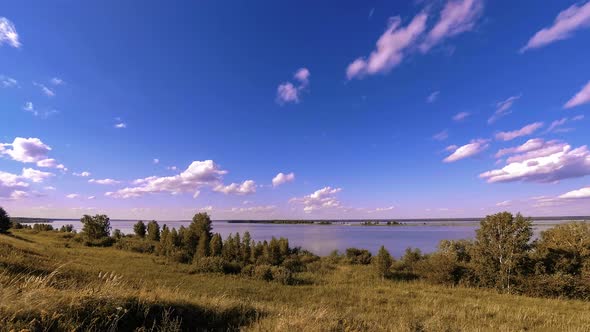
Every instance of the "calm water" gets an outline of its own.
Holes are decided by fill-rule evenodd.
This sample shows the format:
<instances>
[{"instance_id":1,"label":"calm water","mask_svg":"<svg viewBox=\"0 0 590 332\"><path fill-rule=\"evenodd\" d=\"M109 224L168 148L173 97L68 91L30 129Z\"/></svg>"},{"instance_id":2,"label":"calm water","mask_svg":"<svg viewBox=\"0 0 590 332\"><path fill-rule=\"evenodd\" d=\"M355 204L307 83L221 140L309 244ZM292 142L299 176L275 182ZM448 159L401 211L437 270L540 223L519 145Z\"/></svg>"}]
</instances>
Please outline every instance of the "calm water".
<instances>
[{"instance_id":1,"label":"calm water","mask_svg":"<svg viewBox=\"0 0 590 332\"><path fill-rule=\"evenodd\" d=\"M213 222L213 231L221 234L224 238L231 233L250 231L253 240L269 240L273 237L284 237L288 238L292 246L299 246L320 255L327 255L332 251L336 249L341 252L350 247L365 248L375 253L382 244L393 254L399 257L407 247L419 248L424 252L433 252L441 240L471 239L475 237L475 231L478 227L478 223L468 222L446 223L428 222L426 226L423 222L408 222L406 226L359 226L339 224L327 225L307 225L303 224L291 225L245 223L241 224L217 221ZM112 229L119 229L126 234L133 234L133 225L137 221L111 220ZM554 220L550 221L545 220L534 222L535 237L539 232L564 221ZM67 221L54 221L51 225L58 228L65 224L73 224L77 231L82 227L79 221L65 220ZM171 221L165 223L168 227L178 228L183 225L188 227L189 221ZM161 227L164 222L160 222Z\"/></svg>"}]
</instances>

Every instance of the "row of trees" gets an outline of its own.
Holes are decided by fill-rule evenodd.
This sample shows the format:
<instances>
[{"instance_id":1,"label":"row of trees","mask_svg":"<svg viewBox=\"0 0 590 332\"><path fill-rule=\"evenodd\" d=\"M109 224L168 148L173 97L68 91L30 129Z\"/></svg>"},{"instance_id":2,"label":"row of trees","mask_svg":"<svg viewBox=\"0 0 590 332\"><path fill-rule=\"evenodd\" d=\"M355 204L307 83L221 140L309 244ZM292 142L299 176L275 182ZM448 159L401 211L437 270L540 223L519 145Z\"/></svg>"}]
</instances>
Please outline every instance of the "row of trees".
<instances>
[{"instance_id":1,"label":"row of trees","mask_svg":"<svg viewBox=\"0 0 590 332\"><path fill-rule=\"evenodd\" d=\"M515 216L507 212L488 216L481 221L475 240L441 241L437 251L428 255L422 255L419 250L408 249L403 257L397 262L383 246L372 260L379 277L422 278L435 283L493 288L508 292L540 296L564 297L590 299L590 226L585 223L570 223L558 225L541 233L540 237L533 242L532 221L519 214Z\"/></svg>"}]
</instances>

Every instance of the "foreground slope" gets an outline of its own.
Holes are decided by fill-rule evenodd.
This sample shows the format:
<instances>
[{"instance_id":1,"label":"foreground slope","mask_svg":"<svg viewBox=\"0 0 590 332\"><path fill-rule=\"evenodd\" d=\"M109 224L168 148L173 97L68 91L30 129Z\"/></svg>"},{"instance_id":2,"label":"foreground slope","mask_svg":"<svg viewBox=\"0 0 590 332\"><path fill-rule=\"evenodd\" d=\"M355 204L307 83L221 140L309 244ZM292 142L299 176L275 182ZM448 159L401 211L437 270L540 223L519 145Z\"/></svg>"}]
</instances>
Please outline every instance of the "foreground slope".
<instances>
[{"instance_id":1,"label":"foreground slope","mask_svg":"<svg viewBox=\"0 0 590 332\"><path fill-rule=\"evenodd\" d=\"M397 282L376 278L370 267L343 265L300 275L303 285L290 286L231 275L191 274L187 265L171 263L157 257L109 248L94 248L82 246L61 233L15 230L12 235L0 235L0 325L3 330L27 328L33 330L131 330L139 328L150 329L155 326L164 331L189 330L209 328L225 330L238 329L258 331L281 330L299 330L322 331L328 330L471 331L519 331L524 330L547 331L587 331L590 324L590 302L533 298L502 294L485 290L434 286L419 282Z\"/></svg>"}]
</instances>

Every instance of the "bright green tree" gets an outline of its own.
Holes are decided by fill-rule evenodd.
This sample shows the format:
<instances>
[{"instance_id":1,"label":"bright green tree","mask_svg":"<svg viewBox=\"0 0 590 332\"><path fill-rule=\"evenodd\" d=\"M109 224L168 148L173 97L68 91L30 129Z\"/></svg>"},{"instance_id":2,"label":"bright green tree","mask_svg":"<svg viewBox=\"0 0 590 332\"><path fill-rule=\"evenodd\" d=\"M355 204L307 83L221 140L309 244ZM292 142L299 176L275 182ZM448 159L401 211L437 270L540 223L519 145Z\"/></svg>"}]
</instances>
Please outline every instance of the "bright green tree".
<instances>
[{"instance_id":1,"label":"bright green tree","mask_svg":"<svg viewBox=\"0 0 590 332\"><path fill-rule=\"evenodd\" d=\"M110 219L105 215L98 215L93 216L85 215L81 218L82 228L82 232L87 238L92 240L104 238L109 236L111 227L110 226Z\"/></svg>"}]
</instances>

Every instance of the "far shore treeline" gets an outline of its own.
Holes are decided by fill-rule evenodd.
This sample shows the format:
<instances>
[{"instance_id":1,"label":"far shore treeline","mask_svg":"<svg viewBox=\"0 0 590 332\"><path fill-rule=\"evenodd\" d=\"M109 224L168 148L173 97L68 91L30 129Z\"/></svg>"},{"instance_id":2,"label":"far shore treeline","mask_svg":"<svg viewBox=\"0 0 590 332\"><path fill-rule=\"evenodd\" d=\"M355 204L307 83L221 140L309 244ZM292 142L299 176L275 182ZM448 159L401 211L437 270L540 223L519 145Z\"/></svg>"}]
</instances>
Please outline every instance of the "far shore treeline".
<instances>
[{"instance_id":1,"label":"far shore treeline","mask_svg":"<svg viewBox=\"0 0 590 332\"><path fill-rule=\"evenodd\" d=\"M436 284L489 288L504 292L543 297L564 297L590 300L590 224L577 222L561 224L542 232L539 238L533 241L532 220L519 214L515 216L506 211L485 217L481 222L474 240L441 241L436 252L424 255L419 249L408 248L402 257L393 258L384 246L374 257L368 250L360 248L349 248L343 253L335 251L327 257L319 257L304 249L291 247L287 238L274 238L269 241L254 241L248 232L231 234L225 239L213 231L212 221L207 213L197 213L187 227L170 228L155 221L146 222L138 221L134 227L134 234L123 234L117 229L111 231L110 219L106 215L86 216L81 217L82 231L76 234L72 226L64 226L59 231L70 234L69 238L85 245L102 247L113 246L118 249L161 256L172 262L190 265L192 273L213 273L234 274L286 284L295 284L303 282L296 277L298 273L313 269L321 269L327 264L371 265L380 278L395 280L412 280L419 279ZM36 224L32 226L11 221L6 212L0 208L0 232L6 233L11 228L35 231L57 231L49 224Z\"/></svg>"}]
</instances>

